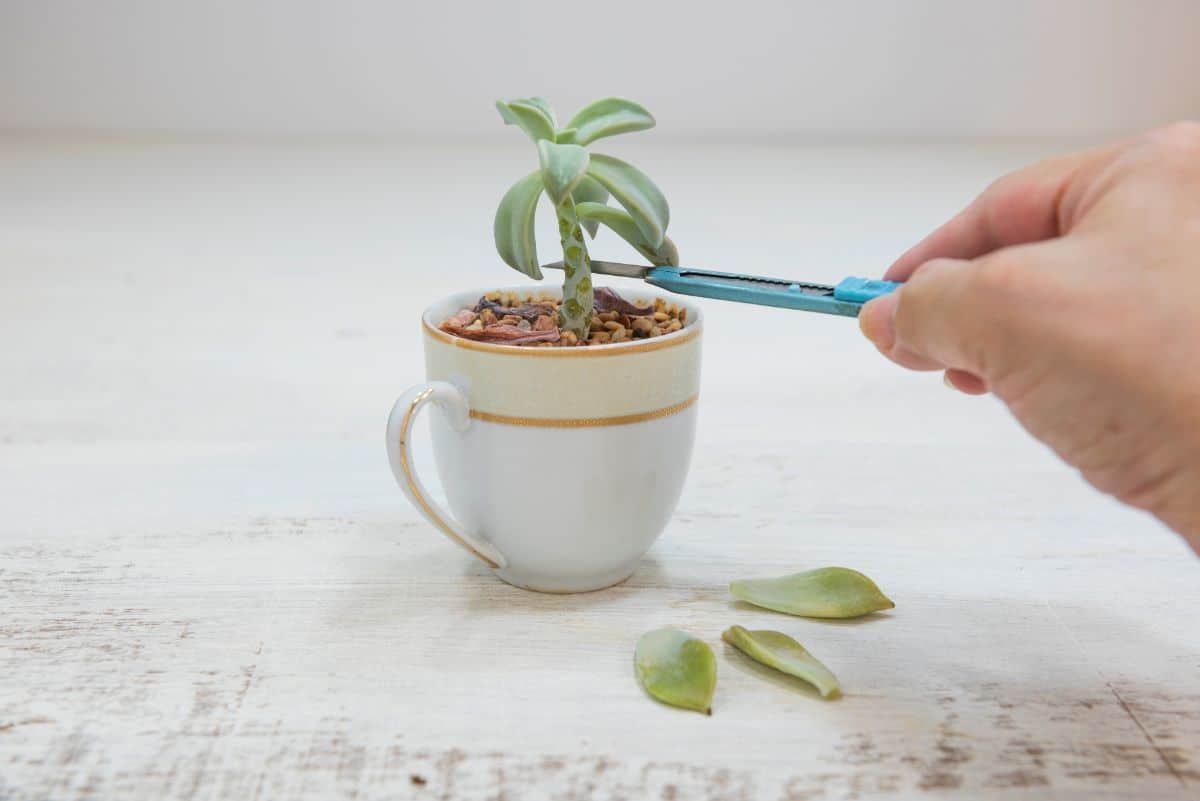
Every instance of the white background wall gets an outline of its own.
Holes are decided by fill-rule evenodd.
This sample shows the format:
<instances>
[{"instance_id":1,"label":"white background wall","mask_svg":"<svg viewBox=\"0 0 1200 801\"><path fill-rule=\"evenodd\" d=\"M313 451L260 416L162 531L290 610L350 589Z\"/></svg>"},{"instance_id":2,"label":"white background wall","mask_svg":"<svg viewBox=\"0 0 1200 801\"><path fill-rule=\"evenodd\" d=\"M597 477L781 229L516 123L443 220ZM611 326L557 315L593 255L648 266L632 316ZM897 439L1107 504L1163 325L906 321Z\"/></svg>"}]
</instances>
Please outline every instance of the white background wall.
<instances>
[{"instance_id":1,"label":"white background wall","mask_svg":"<svg viewBox=\"0 0 1200 801\"><path fill-rule=\"evenodd\" d=\"M317 2L313 0L110 0L0 0L0 128L467 135L494 131L493 97L542 93L566 114L595 95L624 94L643 101L656 115L666 135L727 135L746 131L823 136L1107 134L1200 114L1200 0L934 0L837 2L833 0L647 0L480 2Z\"/></svg>"}]
</instances>

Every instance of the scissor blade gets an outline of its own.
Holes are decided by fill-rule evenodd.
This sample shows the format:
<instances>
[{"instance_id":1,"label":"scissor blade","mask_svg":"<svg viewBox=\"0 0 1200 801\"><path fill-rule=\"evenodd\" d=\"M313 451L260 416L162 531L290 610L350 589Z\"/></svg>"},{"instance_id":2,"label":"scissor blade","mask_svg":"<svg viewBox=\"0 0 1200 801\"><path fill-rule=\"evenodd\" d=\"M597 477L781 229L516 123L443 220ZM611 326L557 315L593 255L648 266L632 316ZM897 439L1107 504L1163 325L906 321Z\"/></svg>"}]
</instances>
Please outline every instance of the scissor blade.
<instances>
[{"instance_id":1,"label":"scissor blade","mask_svg":"<svg viewBox=\"0 0 1200 801\"><path fill-rule=\"evenodd\" d=\"M605 261L591 260L590 265L592 272L607 275L640 279L644 279L654 267L650 265L640 265ZM562 261L540 265L542 269L563 270L564 266Z\"/></svg>"}]
</instances>

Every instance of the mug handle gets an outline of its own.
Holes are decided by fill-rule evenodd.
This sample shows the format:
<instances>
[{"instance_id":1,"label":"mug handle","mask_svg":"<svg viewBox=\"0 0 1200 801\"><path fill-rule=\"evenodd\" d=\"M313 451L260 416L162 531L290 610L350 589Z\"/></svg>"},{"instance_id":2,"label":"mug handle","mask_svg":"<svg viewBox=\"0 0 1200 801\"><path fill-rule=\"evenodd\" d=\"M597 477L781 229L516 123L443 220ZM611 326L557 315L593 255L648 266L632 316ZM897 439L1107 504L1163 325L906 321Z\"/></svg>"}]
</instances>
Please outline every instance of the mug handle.
<instances>
[{"instance_id":1,"label":"mug handle","mask_svg":"<svg viewBox=\"0 0 1200 801\"><path fill-rule=\"evenodd\" d=\"M387 423L386 446L391 468L397 482L409 500L426 519L452 540L494 569L506 567L507 561L492 544L467 532L435 501L431 498L413 469L414 465L411 443L411 428L419 411L430 402L435 403L446 416L454 431L465 431L470 422L468 401L460 389L447 382L433 381L414 386L401 395L393 407Z\"/></svg>"}]
</instances>

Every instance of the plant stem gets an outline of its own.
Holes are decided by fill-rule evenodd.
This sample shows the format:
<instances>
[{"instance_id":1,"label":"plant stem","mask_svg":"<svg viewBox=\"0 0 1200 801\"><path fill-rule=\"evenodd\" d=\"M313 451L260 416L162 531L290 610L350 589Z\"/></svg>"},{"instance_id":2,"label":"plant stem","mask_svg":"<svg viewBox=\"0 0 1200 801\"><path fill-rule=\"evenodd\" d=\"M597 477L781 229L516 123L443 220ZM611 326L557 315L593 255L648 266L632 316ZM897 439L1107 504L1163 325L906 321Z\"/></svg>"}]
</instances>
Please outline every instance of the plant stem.
<instances>
[{"instance_id":1,"label":"plant stem","mask_svg":"<svg viewBox=\"0 0 1200 801\"><path fill-rule=\"evenodd\" d=\"M560 323L563 328L573 332L582 341L587 340L593 312L593 290L589 257L578 218L573 197L568 193L556 206L556 211L562 247L565 278L563 289L563 302L560 309Z\"/></svg>"}]
</instances>

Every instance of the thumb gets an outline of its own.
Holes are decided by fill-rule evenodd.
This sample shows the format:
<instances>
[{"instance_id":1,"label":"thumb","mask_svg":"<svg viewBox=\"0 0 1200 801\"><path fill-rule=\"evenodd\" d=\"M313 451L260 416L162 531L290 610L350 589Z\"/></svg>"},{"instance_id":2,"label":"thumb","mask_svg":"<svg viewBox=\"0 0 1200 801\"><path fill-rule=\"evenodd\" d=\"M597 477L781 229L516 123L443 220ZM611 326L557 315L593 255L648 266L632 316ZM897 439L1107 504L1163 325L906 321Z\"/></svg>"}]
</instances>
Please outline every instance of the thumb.
<instances>
[{"instance_id":1,"label":"thumb","mask_svg":"<svg viewBox=\"0 0 1200 801\"><path fill-rule=\"evenodd\" d=\"M977 260L935 259L924 263L902 287L890 295L871 301L862 310L859 323L864 333L883 354L905 367L922 370L950 368L964 370L979 376L986 376L989 362L997 356L993 351L1004 343L1003 296L982 291L982 276L997 272L989 256Z\"/></svg>"}]
</instances>

